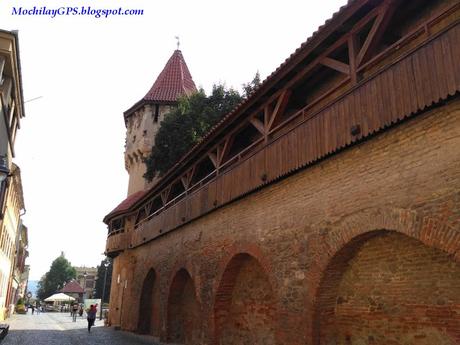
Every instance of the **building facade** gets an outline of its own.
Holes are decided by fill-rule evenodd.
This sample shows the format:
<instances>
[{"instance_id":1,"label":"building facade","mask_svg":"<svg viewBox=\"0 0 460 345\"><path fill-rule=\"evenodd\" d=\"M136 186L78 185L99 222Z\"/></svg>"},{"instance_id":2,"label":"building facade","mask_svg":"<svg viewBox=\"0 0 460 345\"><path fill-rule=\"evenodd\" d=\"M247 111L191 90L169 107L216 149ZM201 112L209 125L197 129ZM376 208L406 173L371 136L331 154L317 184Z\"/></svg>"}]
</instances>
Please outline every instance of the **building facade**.
<instances>
[{"instance_id":1,"label":"building facade","mask_svg":"<svg viewBox=\"0 0 460 345\"><path fill-rule=\"evenodd\" d=\"M104 218L109 230L105 252L114 259L110 304L110 323L126 330L150 334L164 343L216 345L311 345L390 344L451 345L460 344L460 58L460 4L456 1L430 1L354 0L345 5L263 82L253 94L222 120L178 162L177 166L137 198L128 198ZM192 184L194 174L208 177Z\"/></svg>"},{"instance_id":2,"label":"building facade","mask_svg":"<svg viewBox=\"0 0 460 345\"><path fill-rule=\"evenodd\" d=\"M24 115L23 105L22 84L20 69L20 62L18 46L18 38L16 33L7 31L0 30L0 215L4 215L3 214L8 186L8 175L10 175L12 166L12 159L14 156L14 143L21 119Z\"/></svg>"},{"instance_id":3,"label":"building facade","mask_svg":"<svg viewBox=\"0 0 460 345\"><path fill-rule=\"evenodd\" d=\"M22 273L20 277L20 281L17 295L18 299L21 298L24 300L28 300L27 293L29 292L27 289L29 279L30 267L29 265L25 265Z\"/></svg>"},{"instance_id":4,"label":"building facade","mask_svg":"<svg viewBox=\"0 0 460 345\"><path fill-rule=\"evenodd\" d=\"M12 304L16 304L19 298L24 299L26 292L27 283L28 283L29 266L25 264L26 260L29 255L28 248L28 228L21 222L16 238L15 256L14 260L12 282L12 290L13 288L12 297Z\"/></svg>"},{"instance_id":5,"label":"building facade","mask_svg":"<svg viewBox=\"0 0 460 345\"><path fill-rule=\"evenodd\" d=\"M83 289L83 298L93 298L95 291L97 275L97 268L93 267L87 267L84 266L80 267L74 267L76 270L76 280Z\"/></svg>"},{"instance_id":6,"label":"building facade","mask_svg":"<svg viewBox=\"0 0 460 345\"><path fill-rule=\"evenodd\" d=\"M6 205L3 218L1 223L0 246L0 309L2 312L0 318L5 318L13 311L19 285L19 277L21 273L16 265L17 261L17 247L23 227L21 216L25 209L22 188L20 169L13 162L9 181L8 192L6 196Z\"/></svg>"},{"instance_id":7,"label":"building facade","mask_svg":"<svg viewBox=\"0 0 460 345\"><path fill-rule=\"evenodd\" d=\"M21 73L17 33L8 31L0 30L0 232L0 319L3 319L12 312L20 289L21 277L25 270L24 261L27 256L27 244L23 241L27 239L27 230L22 223L21 217L25 211L20 170L12 161L15 154L14 147L17 131L24 114Z\"/></svg>"}]
</instances>

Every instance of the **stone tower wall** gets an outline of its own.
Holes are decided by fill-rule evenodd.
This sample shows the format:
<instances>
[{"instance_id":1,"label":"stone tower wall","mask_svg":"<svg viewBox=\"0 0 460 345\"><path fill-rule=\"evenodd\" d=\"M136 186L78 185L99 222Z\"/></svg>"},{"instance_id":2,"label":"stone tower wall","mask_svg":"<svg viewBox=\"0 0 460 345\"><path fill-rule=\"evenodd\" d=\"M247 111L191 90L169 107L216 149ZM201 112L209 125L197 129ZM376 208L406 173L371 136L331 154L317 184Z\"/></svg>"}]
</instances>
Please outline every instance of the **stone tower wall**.
<instances>
[{"instance_id":1,"label":"stone tower wall","mask_svg":"<svg viewBox=\"0 0 460 345\"><path fill-rule=\"evenodd\" d=\"M171 106L167 105L159 105L158 119L155 115L155 104L143 106L128 118L126 126L127 128L125 150L125 166L129 176L128 195L148 188L156 182L155 180L149 183L142 177L146 171L144 161L150 154L155 141L155 137L163 120L165 115L171 110Z\"/></svg>"}]
</instances>

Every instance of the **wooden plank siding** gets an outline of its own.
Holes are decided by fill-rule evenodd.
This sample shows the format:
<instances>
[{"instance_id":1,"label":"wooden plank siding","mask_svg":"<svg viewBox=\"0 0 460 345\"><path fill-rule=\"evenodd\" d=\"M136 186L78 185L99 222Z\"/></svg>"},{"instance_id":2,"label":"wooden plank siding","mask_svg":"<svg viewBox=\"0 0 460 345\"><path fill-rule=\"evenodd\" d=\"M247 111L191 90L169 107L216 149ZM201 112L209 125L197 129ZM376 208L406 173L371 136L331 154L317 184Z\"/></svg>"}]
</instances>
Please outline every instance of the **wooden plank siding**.
<instances>
[{"instance_id":1,"label":"wooden plank siding","mask_svg":"<svg viewBox=\"0 0 460 345\"><path fill-rule=\"evenodd\" d=\"M117 232L119 233L113 234L107 238L106 247L106 251L112 253L118 252L123 250L126 249L127 237L126 238L127 233L121 232Z\"/></svg>"},{"instance_id":2,"label":"wooden plank siding","mask_svg":"<svg viewBox=\"0 0 460 345\"><path fill-rule=\"evenodd\" d=\"M457 22L436 37L430 39L414 51L398 59L379 71L373 76L359 82L356 87L315 113L302 110L305 120L279 137L248 155L200 188L195 190L157 215L148 220L134 232L130 245L134 247L153 239L207 213L248 193L312 163L402 120L460 91L460 26ZM360 132L352 136L351 127L360 126ZM109 252L118 245L108 241L107 250Z\"/></svg>"}]
</instances>

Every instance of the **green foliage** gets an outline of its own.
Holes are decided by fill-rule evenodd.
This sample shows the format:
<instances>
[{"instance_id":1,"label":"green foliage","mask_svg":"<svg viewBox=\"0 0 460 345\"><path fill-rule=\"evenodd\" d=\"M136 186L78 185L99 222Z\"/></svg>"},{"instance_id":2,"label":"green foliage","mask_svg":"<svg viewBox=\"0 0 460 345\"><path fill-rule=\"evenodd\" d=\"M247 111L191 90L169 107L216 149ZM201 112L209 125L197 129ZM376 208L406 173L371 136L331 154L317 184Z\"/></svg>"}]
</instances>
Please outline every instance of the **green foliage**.
<instances>
[{"instance_id":1,"label":"green foliage","mask_svg":"<svg viewBox=\"0 0 460 345\"><path fill-rule=\"evenodd\" d=\"M15 309L16 313L21 314L25 314L26 312L26 308L24 302L22 298L19 298L16 304Z\"/></svg>"},{"instance_id":2,"label":"green foliage","mask_svg":"<svg viewBox=\"0 0 460 345\"><path fill-rule=\"evenodd\" d=\"M15 309L16 313L21 314L26 314L26 308L24 304L24 303L19 304L18 302L15 307Z\"/></svg>"},{"instance_id":3,"label":"green foliage","mask_svg":"<svg viewBox=\"0 0 460 345\"><path fill-rule=\"evenodd\" d=\"M38 288L37 295L42 300L57 292L61 288L64 286L64 283L76 278L76 270L72 267L70 262L64 257L64 253L60 253L62 254L52 262L50 269L41 279L38 284Z\"/></svg>"},{"instance_id":4,"label":"green foliage","mask_svg":"<svg viewBox=\"0 0 460 345\"><path fill-rule=\"evenodd\" d=\"M260 75L261 74L257 71L253 79L250 83L244 84L243 85L243 94L244 98L248 98L248 97L253 91L259 87L261 83Z\"/></svg>"},{"instance_id":5,"label":"green foliage","mask_svg":"<svg viewBox=\"0 0 460 345\"><path fill-rule=\"evenodd\" d=\"M146 160L147 171L144 177L150 181L157 175L161 176L170 168L194 145L204 136L206 132L226 114L233 110L243 99L237 90L227 89L222 85L214 85L211 95L208 97L202 89L189 97L184 97L178 100L178 106L173 111L166 115L156 136L151 155Z\"/></svg>"},{"instance_id":6,"label":"green foliage","mask_svg":"<svg viewBox=\"0 0 460 345\"><path fill-rule=\"evenodd\" d=\"M104 279L106 268L103 264L107 262L110 264L107 268L106 284L105 286L104 301L101 303L107 302L108 304L110 297L111 281L112 275L112 271L113 263L112 259L108 258L100 262L102 263L97 267L97 277L95 289L96 291L95 298L101 298L102 300L103 291Z\"/></svg>"}]
</instances>

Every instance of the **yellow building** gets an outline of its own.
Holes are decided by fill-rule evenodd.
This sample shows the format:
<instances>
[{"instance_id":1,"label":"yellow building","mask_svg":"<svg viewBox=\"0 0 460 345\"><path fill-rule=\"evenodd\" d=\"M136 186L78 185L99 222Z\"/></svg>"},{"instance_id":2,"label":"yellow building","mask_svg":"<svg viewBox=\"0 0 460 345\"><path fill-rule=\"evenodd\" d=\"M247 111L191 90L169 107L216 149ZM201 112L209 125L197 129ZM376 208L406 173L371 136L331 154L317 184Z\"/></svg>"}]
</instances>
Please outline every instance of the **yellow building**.
<instances>
[{"instance_id":1,"label":"yellow building","mask_svg":"<svg viewBox=\"0 0 460 345\"><path fill-rule=\"evenodd\" d=\"M6 318L12 311L14 306L16 291L18 288L18 282L14 280L14 270L16 254L16 244L19 231L22 226L22 222L20 218L25 209L24 204L21 179L20 170L13 162L6 198L6 206L3 219L1 224L0 241L0 319Z\"/></svg>"},{"instance_id":2,"label":"yellow building","mask_svg":"<svg viewBox=\"0 0 460 345\"><path fill-rule=\"evenodd\" d=\"M25 262L29 254L28 249L28 228L22 223L17 233L16 242L16 253L12 281L12 286L15 290L15 293L12 294L13 300L14 305L19 298L26 298L26 291L29 274L29 266L25 264Z\"/></svg>"},{"instance_id":3,"label":"yellow building","mask_svg":"<svg viewBox=\"0 0 460 345\"><path fill-rule=\"evenodd\" d=\"M94 294L94 290L96 285L97 273L97 267L88 267L84 266L80 267L74 266L76 270L76 275L77 279L76 280L79 284L84 290L84 299L89 298L93 298Z\"/></svg>"}]
</instances>

